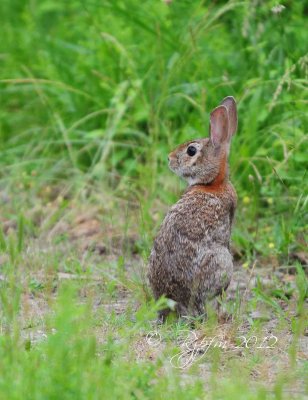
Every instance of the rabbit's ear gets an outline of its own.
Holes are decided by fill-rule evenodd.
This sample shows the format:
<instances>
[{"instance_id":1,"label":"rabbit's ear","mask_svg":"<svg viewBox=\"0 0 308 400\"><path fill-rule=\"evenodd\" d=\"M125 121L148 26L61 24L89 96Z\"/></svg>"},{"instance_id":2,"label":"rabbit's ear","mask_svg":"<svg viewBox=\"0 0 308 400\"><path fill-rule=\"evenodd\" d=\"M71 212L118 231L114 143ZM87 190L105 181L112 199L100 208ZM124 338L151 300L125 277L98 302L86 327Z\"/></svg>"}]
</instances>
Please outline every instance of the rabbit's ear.
<instances>
[{"instance_id":1,"label":"rabbit's ear","mask_svg":"<svg viewBox=\"0 0 308 400\"><path fill-rule=\"evenodd\" d=\"M228 123L228 113L227 109L224 105L220 105L213 110L210 116L210 137L214 147L218 147L228 141L228 134L229 130Z\"/></svg>"},{"instance_id":2,"label":"rabbit's ear","mask_svg":"<svg viewBox=\"0 0 308 400\"><path fill-rule=\"evenodd\" d=\"M234 98L235 97L229 96L225 98L224 98L221 104L227 108L229 120L229 140L231 140L231 138L236 132L238 123L237 110L236 102Z\"/></svg>"}]
</instances>

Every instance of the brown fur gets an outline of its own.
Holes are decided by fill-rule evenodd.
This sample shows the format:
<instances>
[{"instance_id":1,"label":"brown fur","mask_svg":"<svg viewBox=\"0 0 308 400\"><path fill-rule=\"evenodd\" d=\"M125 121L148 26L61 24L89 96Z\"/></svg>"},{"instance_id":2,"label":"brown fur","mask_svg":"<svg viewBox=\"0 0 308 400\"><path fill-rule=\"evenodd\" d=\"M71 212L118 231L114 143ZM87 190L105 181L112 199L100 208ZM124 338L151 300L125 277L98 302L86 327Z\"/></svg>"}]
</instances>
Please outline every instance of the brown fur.
<instances>
[{"instance_id":1,"label":"brown fur","mask_svg":"<svg viewBox=\"0 0 308 400\"><path fill-rule=\"evenodd\" d=\"M176 309L179 315L203 315L205 302L215 297L228 287L231 279L233 270L232 257L229 250L230 244L231 227L236 206L236 193L228 178L228 164L227 159L231 137L235 133L236 109L234 99L228 97L211 115L211 124L210 139L200 139L182 144L175 149L169 156L169 165L172 170L188 181L189 186L179 201L171 207L162 224L154 243L149 260L149 271L148 276L155 300L164 295L177 302ZM189 155L187 150L189 146L194 146L196 151L195 155ZM167 315L168 310L164 310L161 314L163 318ZM229 121L229 111L233 118ZM231 113L228 107L233 107Z\"/></svg>"},{"instance_id":2,"label":"brown fur","mask_svg":"<svg viewBox=\"0 0 308 400\"><path fill-rule=\"evenodd\" d=\"M227 169L227 163L226 156L223 156L223 157L220 163L220 166L218 174L213 181L209 184L203 185L205 184L199 184L192 186L188 187L188 191L194 192L198 191L206 193L212 193L217 194L223 192L226 188L228 182Z\"/></svg>"}]
</instances>

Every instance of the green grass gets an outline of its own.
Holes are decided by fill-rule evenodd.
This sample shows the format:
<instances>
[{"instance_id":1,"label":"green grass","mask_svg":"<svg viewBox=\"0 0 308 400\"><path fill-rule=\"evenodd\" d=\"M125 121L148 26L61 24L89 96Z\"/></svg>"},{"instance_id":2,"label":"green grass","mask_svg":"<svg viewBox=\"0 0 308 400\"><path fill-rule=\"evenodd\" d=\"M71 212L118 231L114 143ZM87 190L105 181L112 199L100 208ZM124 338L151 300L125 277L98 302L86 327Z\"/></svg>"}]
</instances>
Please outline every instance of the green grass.
<instances>
[{"instance_id":1,"label":"green grass","mask_svg":"<svg viewBox=\"0 0 308 400\"><path fill-rule=\"evenodd\" d=\"M0 153L0 399L99 399L103 398L144 399L277 399L304 398L306 367L303 346L306 319L307 201L307 77L308 65L305 2L287 1L281 13L275 13L276 1L170 1L103 0L58 2L49 0L2 0L0 6ZM171 367L170 358L182 348L177 336L183 329L193 331L188 323L174 321L160 328L154 324L156 312L163 302L155 305L145 283L146 262L155 234L168 207L178 199L185 186L167 169L167 153L182 141L208 135L209 112L227 95L233 95L238 102L239 128L232 144L230 159L231 178L238 193L239 201L232 239L236 262L243 267L235 277L253 281L253 286L222 299L222 305L230 317L223 323L213 314L206 323L195 321L196 333L210 337L223 331L230 342L235 344L240 332L261 339L271 332L278 337L278 344L272 352L243 349L236 352L214 349L185 371ZM157 329L162 339L157 347L148 344L147 335Z\"/></svg>"}]
</instances>

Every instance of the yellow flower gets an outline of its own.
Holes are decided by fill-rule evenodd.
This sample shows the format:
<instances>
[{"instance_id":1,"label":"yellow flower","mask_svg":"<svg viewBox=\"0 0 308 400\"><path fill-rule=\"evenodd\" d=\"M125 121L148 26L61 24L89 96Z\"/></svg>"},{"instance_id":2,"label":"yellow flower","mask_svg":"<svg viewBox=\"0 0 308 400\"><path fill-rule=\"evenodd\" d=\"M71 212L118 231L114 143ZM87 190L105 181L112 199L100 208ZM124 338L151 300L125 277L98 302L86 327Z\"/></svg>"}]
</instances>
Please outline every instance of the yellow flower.
<instances>
[{"instance_id":1,"label":"yellow flower","mask_svg":"<svg viewBox=\"0 0 308 400\"><path fill-rule=\"evenodd\" d=\"M268 245L269 248L272 249L275 247L274 243L270 242Z\"/></svg>"},{"instance_id":2,"label":"yellow flower","mask_svg":"<svg viewBox=\"0 0 308 400\"><path fill-rule=\"evenodd\" d=\"M243 203L245 204L249 204L250 202L250 198L247 196L246 195L243 199Z\"/></svg>"}]
</instances>

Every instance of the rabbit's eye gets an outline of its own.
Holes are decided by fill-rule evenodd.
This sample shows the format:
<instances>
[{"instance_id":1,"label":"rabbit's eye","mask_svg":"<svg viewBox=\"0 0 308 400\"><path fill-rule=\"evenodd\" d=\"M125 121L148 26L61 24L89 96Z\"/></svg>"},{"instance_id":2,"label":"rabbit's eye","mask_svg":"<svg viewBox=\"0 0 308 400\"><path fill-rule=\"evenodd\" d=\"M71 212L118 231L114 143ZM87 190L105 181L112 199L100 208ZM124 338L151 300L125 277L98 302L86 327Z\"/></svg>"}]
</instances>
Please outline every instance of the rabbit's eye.
<instances>
[{"instance_id":1,"label":"rabbit's eye","mask_svg":"<svg viewBox=\"0 0 308 400\"><path fill-rule=\"evenodd\" d=\"M197 151L196 147L192 146L189 146L187 149L187 154L192 157L193 156L195 155Z\"/></svg>"}]
</instances>

